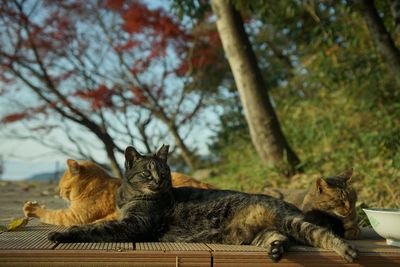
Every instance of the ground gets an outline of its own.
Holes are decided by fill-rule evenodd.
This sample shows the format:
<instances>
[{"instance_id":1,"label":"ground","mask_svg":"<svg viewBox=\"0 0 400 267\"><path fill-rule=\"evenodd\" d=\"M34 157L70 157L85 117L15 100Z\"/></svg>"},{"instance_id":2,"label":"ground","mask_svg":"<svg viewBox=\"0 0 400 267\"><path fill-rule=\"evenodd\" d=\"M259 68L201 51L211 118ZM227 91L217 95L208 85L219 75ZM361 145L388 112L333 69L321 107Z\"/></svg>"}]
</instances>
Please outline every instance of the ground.
<instances>
[{"instance_id":1,"label":"ground","mask_svg":"<svg viewBox=\"0 0 400 267\"><path fill-rule=\"evenodd\" d=\"M13 181L0 181L0 225L4 226L14 219L24 217L22 209L25 202L35 200L49 208L56 209L67 207L68 203L59 197L59 191L57 183L53 182L22 181L15 182ZM41 223L38 219L33 219L29 221L29 225L36 225Z\"/></svg>"}]
</instances>

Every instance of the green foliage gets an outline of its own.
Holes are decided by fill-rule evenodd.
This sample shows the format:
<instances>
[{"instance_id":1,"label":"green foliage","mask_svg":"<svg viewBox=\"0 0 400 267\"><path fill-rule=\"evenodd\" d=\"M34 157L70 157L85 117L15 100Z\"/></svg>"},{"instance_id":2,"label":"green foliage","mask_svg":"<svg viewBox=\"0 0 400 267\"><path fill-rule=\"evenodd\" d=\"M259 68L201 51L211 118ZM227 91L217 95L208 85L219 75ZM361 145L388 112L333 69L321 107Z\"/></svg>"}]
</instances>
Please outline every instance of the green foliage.
<instances>
[{"instance_id":1,"label":"green foliage","mask_svg":"<svg viewBox=\"0 0 400 267\"><path fill-rule=\"evenodd\" d=\"M217 175L211 178L207 179L207 182L214 184L219 188L239 190L249 192L260 192L262 188L267 187L283 185L280 181L279 177L273 172L262 164L256 152L248 138L243 136L243 139L239 138L233 141L233 136L231 136L231 145L223 148L220 152L221 163L217 167Z\"/></svg>"},{"instance_id":2,"label":"green foliage","mask_svg":"<svg viewBox=\"0 0 400 267\"><path fill-rule=\"evenodd\" d=\"M261 193L264 187L281 187L306 188L310 186L315 175L335 175L347 168L353 167L355 171L353 183L359 195L359 201L373 207L400 207L400 170L400 155L397 145L387 145L394 141L398 145L398 134L400 130L399 113L388 114L385 108L370 109L356 98L349 98L346 91L352 88L346 88L330 94L326 89L320 89L318 94L307 100L287 96L276 106L284 130L290 142L302 160L305 173L287 179L279 170L269 169L262 165L248 137L237 131L231 131L228 141L231 143L219 151L221 162L218 168L218 176L207 181L220 187Z\"/></svg>"},{"instance_id":3,"label":"green foliage","mask_svg":"<svg viewBox=\"0 0 400 267\"><path fill-rule=\"evenodd\" d=\"M257 16L261 24L256 30L250 31L252 40L269 90L284 132L290 144L301 159L304 173L287 178L281 169L269 169L262 165L251 143L246 125L239 124L244 117L228 108L221 118L221 127L215 138L212 150L222 160L217 167L219 175L207 181L221 187L262 193L264 187L271 186L298 188L308 188L314 178L320 175L334 175L350 167L354 167L353 183L358 193L360 202L369 207L400 207L400 104L400 91L390 77L388 69L372 41L363 19L348 6L336 1L330 1L316 5L311 1L304 4L293 1L268 2L260 1L244 1L236 0L235 5L245 12ZM387 5L378 1L378 7L389 30L393 28L391 19L388 15Z\"/></svg>"},{"instance_id":4,"label":"green foliage","mask_svg":"<svg viewBox=\"0 0 400 267\"><path fill-rule=\"evenodd\" d=\"M211 10L210 6L203 1L199 0L173 0L171 3L171 10L177 14L180 20L181 20L186 16L187 16L193 19L194 18L202 18L205 14Z\"/></svg>"}]
</instances>

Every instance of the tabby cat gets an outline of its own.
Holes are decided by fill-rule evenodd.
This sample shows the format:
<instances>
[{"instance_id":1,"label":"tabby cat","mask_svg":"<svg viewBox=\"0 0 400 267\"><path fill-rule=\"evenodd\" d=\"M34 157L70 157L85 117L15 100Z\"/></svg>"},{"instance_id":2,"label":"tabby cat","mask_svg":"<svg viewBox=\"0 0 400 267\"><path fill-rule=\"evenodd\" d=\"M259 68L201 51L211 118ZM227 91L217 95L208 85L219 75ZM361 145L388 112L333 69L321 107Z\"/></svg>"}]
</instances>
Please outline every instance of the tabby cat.
<instances>
[{"instance_id":1,"label":"tabby cat","mask_svg":"<svg viewBox=\"0 0 400 267\"><path fill-rule=\"evenodd\" d=\"M349 239L358 239L360 232L357 222L357 218L355 206L357 199L357 195L350 182L353 171L354 170L350 169L336 176L318 178L312 188L308 190L297 190L267 189L265 193L282 199L297 206L306 214L307 220L317 224L329 227L337 234ZM338 219L342 225L337 223ZM332 222L330 226L329 221Z\"/></svg>"},{"instance_id":2,"label":"tabby cat","mask_svg":"<svg viewBox=\"0 0 400 267\"><path fill-rule=\"evenodd\" d=\"M120 219L81 226L75 226L64 232L53 232L48 235L49 240L56 242L150 242L158 241L165 242L198 242L232 244L251 244L267 248L269 255L273 261L278 261L282 256L284 247L290 238L303 243L335 251L347 261L352 263L357 257L357 251L343 240L325 228L304 221L304 215L298 208L281 200L265 195L258 195L226 190L189 188L190 187L173 188L171 184L171 173L167 164L168 146L163 145L155 155L143 156L132 147L128 147L125 152L125 176L117 192L117 206L121 213Z\"/></svg>"},{"instance_id":3,"label":"tabby cat","mask_svg":"<svg viewBox=\"0 0 400 267\"><path fill-rule=\"evenodd\" d=\"M67 168L59 182L60 196L71 203L67 209L51 210L47 209L36 202L29 202L25 203L23 210L26 217L38 217L43 223L68 226L84 224L105 220L114 220L118 218L118 213L115 208L116 206L115 199L116 191L121 183L121 179L112 177L101 167L93 162L87 161L78 162L69 158L67 161ZM172 173L172 183L174 187L185 186L204 188L212 188L209 184L203 183L180 173Z\"/></svg>"},{"instance_id":4,"label":"tabby cat","mask_svg":"<svg viewBox=\"0 0 400 267\"><path fill-rule=\"evenodd\" d=\"M344 237L347 239L355 239L359 237L360 231L357 222L357 217L355 205L357 200L357 196L354 189L350 184L350 180L353 172L352 168L336 176L318 178L314 187L310 190L304 198L301 208L304 212L308 212L312 210L321 210L326 212L332 216L339 218L342 221L344 230Z\"/></svg>"}]
</instances>

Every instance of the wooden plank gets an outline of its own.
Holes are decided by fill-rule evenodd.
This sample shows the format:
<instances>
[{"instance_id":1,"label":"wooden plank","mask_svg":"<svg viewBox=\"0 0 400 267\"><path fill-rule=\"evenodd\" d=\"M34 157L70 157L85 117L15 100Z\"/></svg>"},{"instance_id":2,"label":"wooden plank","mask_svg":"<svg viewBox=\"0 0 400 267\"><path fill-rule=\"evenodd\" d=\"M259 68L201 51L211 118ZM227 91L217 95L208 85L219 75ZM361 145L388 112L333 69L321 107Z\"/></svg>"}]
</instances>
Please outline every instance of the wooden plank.
<instances>
[{"instance_id":1,"label":"wooden plank","mask_svg":"<svg viewBox=\"0 0 400 267\"><path fill-rule=\"evenodd\" d=\"M46 225L31 227L25 227L19 231L2 233L0 237L0 266L7 266L127 266L247 266L335 266L339 265L348 266L382 266L386 267L395 266L400 266L400 248L393 247L386 245L385 241L373 232L367 233L368 240L361 240L351 241L360 251L360 260L354 264L346 264L343 259L333 252L305 246L293 246L285 253L281 262L275 264L268 258L266 249L254 246L237 246L218 244L181 243L88 243L54 244L47 240L47 234L51 231L61 231L66 228Z\"/></svg>"},{"instance_id":2,"label":"wooden plank","mask_svg":"<svg viewBox=\"0 0 400 267\"><path fill-rule=\"evenodd\" d=\"M158 264L157 260L161 258L166 259L170 259L170 262L164 262L164 264L168 264L170 266L211 266L211 255L210 250L205 244L197 243L182 243L160 242L151 242L147 243L136 243L134 253L138 259L144 263L144 259L149 258L157 259L153 264Z\"/></svg>"},{"instance_id":3,"label":"wooden plank","mask_svg":"<svg viewBox=\"0 0 400 267\"><path fill-rule=\"evenodd\" d=\"M142 252L132 251L125 251L119 252L108 250L49 250L45 251L41 250L20 250L6 251L0 251L0 266L58 266L62 265L67 266L151 266L170 266L172 267L179 266L183 267L188 266L211 266L211 258L209 253L199 252L174 252L146 251Z\"/></svg>"},{"instance_id":4,"label":"wooden plank","mask_svg":"<svg viewBox=\"0 0 400 267\"><path fill-rule=\"evenodd\" d=\"M43 225L45 226L28 226L21 229L17 231L5 232L0 235L0 250L19 249L50 249L54 248L56 244L48 240L47 237L48 233L55 231L60 231L66 228L64 227Z\"/></svg>"},{"instance_id":5,"label":"wooden plank","mask_svg":"<svg viewBox=\"0 0 400 267\"><path fill-rule=\"evenodd\" d=\"M140 242L135 244L136 246L136 251L204 251L209 252L210 248L204 244L202 243L184 243L162 242L152 242L140 243Z\"/></svg>"},{"instance_id":6,"label":"wooden plank","mask_svg":"<svg viewBox=\"0 0 400 267\"><path fill-rule=\"evenodd\" d=\"M360 257L358 261L352 264L348 264L339 256L333 252L319 251L321 252L286 252L283 256L282 260L278 263L272 262L265 253L255 252L213 252L213 266L218 267L223 266L242 267L243 265L252 266L289 266L293 267L308 266L321 266L325 267L332 266L355 266L362 267L360 266L375 267L391 267L400 266L400 254L387 255L389 254L380 255L375 253L360 253Z\"/></svg>"},{"instance_id":7,"label":"wooden plank","mask_svg":"<svg viewBox=\"0 0 400 267\"><path fill-rule=\"evenodd\" d=\"M218 251L241 252L241 251L248 252L265 252L268 251L264 248L255 246L247 245L234 245L216 244L205 244L213 251Z\"/></svg>"},{"instance_id":8,"label":"wooden plank","mask_svg":"<svg viewBox=\"0 0 400 267\"><path fill-rule=\"evenodd\" d=\"M338 255L335 252L313 247L296 245L290 246L287 252L284 253L282 260L278 263L274 263L268 257L266 249L253 246L241 246L214 244L206 244L212 251L214 266L235 266L242 267L243 265L254 266L310 266L365 266L378 267L382 266L387 267L396 266L400 266L400 248L386 245L385 241L380 237L371 229L363 229L361 237L364 240L353 240L348 242L356 246L360 253L360 258L355 264L348 264Z\"/></svg>"},{"instance_id":9,"label":"wooden plank","mask_svg":"<svg viewBox=\"0 0 400 267\"><path fill-rule=\"evenodd\" d=\"M123 251L132 251L133 249L133 243L129 242L112 242L108 243L61 243L53 249L58 250L115 250L120 252Z\"/></svg>"},{"instance_id":10,"label":"wooden plank","mask_svg":"<svg viewBox=\"0 0 400 267\"><path fill-rule=\"evenodd\" d=\"M135 261L139 262L151 264L155 264L158 266L160 259L163 259L164 263L169 266L211 266L211 255L209 251L159 251L139 251L135 250L132 254L135 255ZM152 266L154 265L147 265Z\"/></svg>"}]
</instances>

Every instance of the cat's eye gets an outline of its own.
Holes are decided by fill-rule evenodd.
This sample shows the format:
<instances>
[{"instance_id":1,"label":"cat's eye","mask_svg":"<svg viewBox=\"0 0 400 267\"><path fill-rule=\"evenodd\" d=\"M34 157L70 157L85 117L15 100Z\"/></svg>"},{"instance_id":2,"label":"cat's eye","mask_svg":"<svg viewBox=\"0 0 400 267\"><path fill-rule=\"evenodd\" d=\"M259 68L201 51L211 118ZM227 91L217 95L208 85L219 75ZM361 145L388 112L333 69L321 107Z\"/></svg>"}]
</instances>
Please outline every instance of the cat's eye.
<instances>
[{"instance_id":1,"label":"cat's eye","mask_svg":"<svg viewBox=\"0 0 400 267\"><path fill-rule=\"evenodd\" d=\"M151 179L151 173L147 171L142 171L140 174L141 177L144 178Z\"/></svg>"}]
</instances>

